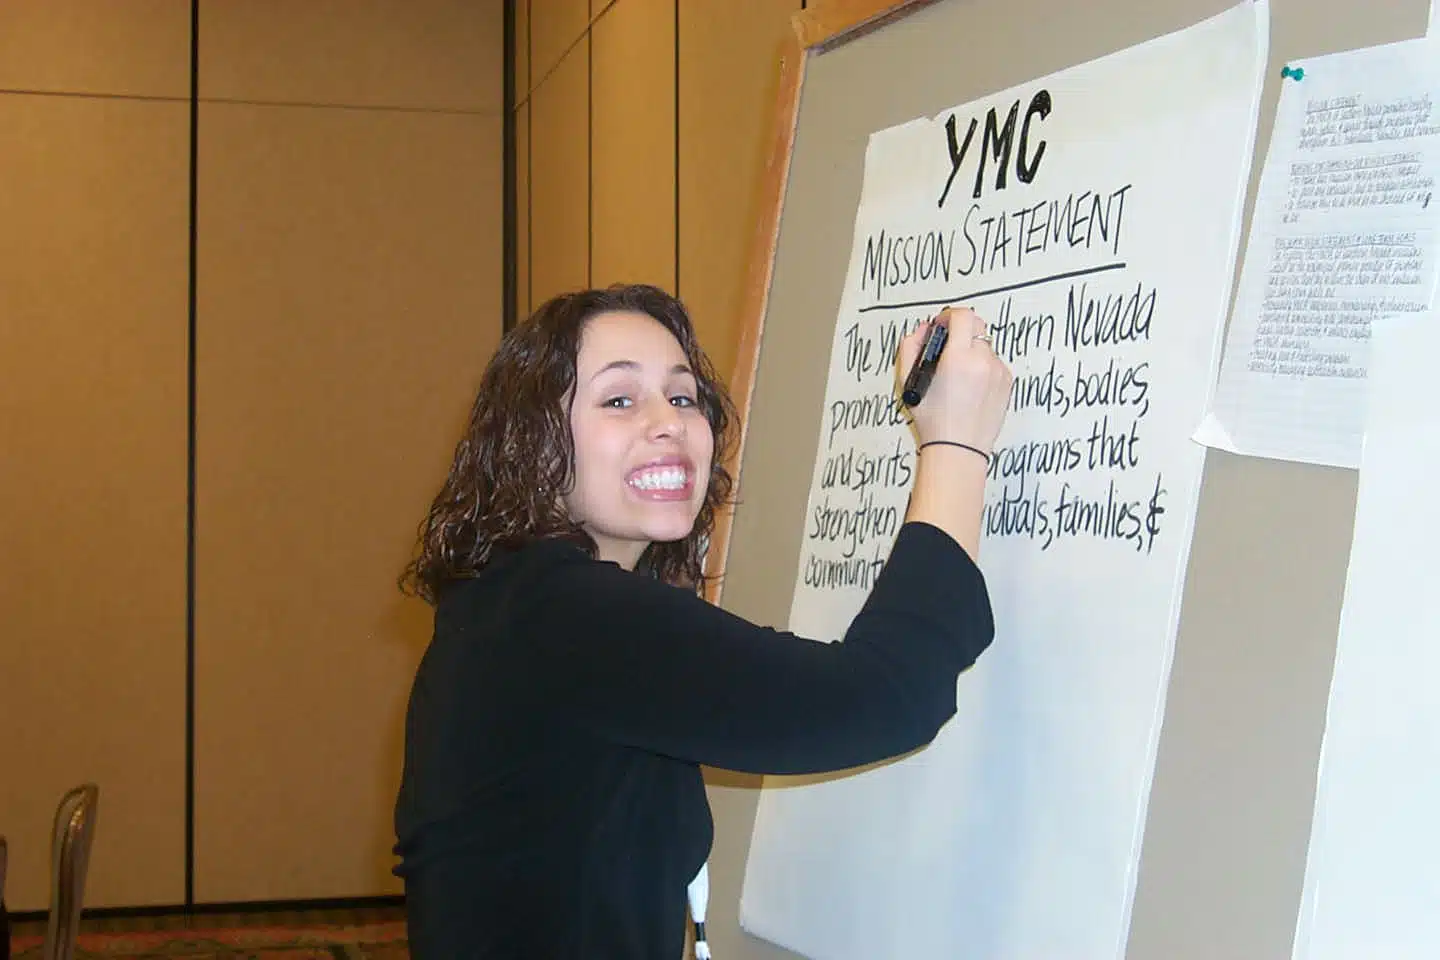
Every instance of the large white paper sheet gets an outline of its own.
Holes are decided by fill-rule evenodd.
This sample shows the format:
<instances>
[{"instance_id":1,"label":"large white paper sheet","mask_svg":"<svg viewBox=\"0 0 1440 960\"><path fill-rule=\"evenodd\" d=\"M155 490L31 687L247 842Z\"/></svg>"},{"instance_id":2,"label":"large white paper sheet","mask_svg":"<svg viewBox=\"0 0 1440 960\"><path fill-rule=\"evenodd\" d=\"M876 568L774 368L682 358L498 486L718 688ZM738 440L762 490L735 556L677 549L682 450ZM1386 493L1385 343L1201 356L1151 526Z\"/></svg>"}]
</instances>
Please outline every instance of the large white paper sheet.
<instances>
[{"instance_id":1,"label":"large white paper sheet","mask_svg":"<svg viewBox=\"0 0 1440 960\"><path fill-rule=\"evenodd\" d=\"M1293 955L1296 960L1348 960L1373 957L1388 960L1431 960L1440 955L1440 696L1440 608L1433 597L1440 586L1440 513L1435 506L1435 478L1440 475L1440 416L1433 396L1435 360L1440 354L1440 317L1430 316L1377 325L1371 364L1371 391L1360 471L1355 526L1325 731L1305 882Z\"/></svg>"},{"instance_id":2,"label":"large white paper sheet","mask_svg":"<svg viewBox=\"0 0 1440 960\"><path fill-rule=\"evenodd\" d=\"M1440 213L1440 118L1435 111L1440 92L1440 47L1424 38L1295 62L1286 66L1272 137L1261 179L1231 325L1212 408L1196 432L1197 441L1240 454L1351 468L1357 467L1364 421L1370 326L1378 318L1419 314L1430 307L1437 272L1436 223Z\"/></svg>"},{"instance_id":3,"label":"large white paper sheet","mask_svg":"<svg viewBox=\"0 0 1440 960\"><path fill-rule=\"evenodd\" d=\"M871 136L845 288L835 331L789 627L806 636L839 639L861 605L903 518L915 458L914 439L894 406L893 359L898 337L947 302L972 303L990 321L996 348L1016 372L1012 409L993 462L981 556L999 628L994 646L959 682L958 714L929 748L879 768L818 781L771 778L762 794L741 897L744 928L812 958L951 957L1008 960L1122 957L1205 449L1189 440L1213 380L1250 168L1268 35L1268 6L1247 2L1185 31Z\"/></svg>"}]
</instances>

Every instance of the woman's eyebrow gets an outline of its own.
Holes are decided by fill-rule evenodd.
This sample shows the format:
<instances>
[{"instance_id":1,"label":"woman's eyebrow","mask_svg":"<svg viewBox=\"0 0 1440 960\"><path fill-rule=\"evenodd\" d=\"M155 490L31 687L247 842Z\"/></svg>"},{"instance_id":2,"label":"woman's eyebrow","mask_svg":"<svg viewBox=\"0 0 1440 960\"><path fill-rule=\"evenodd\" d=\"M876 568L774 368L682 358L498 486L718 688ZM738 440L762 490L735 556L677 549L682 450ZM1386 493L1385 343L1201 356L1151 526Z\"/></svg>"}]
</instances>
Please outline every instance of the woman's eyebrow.
<instances>
[{"instance_id":1,"label":"woman's eyebrow","mask_svg":"<svg viewBox=\"0 0 1440 960\"><path fill-rule=\"evenodd\" d=\"M614 369L638 370L641 366L638 362L631 360L615 360L607 364L601 368L592 376L591 380L596 379L602 375Z\"/></svg>"},{"instance_id":2,"label":"woman's eyebrow","mask_svg":"<svg viewBox=\"0 0 1440 960\"><path fill-rule=\"evenodd\" d=\"M641 364L633 360L614 360L601 368L591 377L592 381L609 371L616 369L637 370L641 369ZM674 374L693 376L693 372L687 363L678 363L670 368L669 373Z\"/></svg>"}]
</instances>

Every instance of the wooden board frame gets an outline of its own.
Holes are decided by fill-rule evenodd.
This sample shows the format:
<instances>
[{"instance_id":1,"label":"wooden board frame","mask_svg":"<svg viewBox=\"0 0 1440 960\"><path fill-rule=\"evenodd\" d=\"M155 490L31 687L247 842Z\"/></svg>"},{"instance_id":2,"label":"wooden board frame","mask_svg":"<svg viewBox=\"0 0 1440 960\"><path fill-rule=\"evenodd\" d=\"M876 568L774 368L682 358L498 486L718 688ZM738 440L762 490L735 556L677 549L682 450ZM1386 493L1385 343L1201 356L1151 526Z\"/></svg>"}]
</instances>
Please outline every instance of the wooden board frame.
<instances>
[{"instance_id":1,"label":"wooden board frame","mask_svg":"<svg viewBox=\"0 0 1440 960\"><path fill-rule=\"evenodd\" d=\"M791 16L791 33L782 41L779 56L779 85L771 119L766 160L761 183L761 213L750 241L745 289L741 301L739 344L729 386L738 414L738 434L724 461L739 490L749 421L790 166L796 136L801 95L808 58L854 40L932 4L935 0L823 0ZM713 604L720 604L733 527L734 504L718 511L706 554L704 597Z\"/></svg>"}]
</instances>

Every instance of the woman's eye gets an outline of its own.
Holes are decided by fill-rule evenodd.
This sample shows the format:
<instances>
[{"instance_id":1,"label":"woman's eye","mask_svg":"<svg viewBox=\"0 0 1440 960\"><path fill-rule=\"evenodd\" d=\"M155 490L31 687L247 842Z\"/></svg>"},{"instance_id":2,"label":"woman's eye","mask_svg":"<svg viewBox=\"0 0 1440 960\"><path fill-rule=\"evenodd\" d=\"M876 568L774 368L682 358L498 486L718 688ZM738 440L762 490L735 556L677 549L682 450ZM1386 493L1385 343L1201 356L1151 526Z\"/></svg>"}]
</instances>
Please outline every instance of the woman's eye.
<instances>
[{"instance_id":1,"label":"woman's eye","mask_svg":"<svg viewBox=\"0 0 1440 960\"><path fill-rule=\"evenodd\" d=\"M672 404L682 407L691 407L695 406L696 402L694 398L684 395L681 395L671 398Z\"/></svg>"},{"instance_id":2,"label":"woman's eye","mask_svg":"<svg viewBox=\"0 0 1440 960\"><path fill-rule=\"evenodd\" d=\"M622 396L618 396L605 400L602 406L607 407L620 408L630 406L630 398Z\"/></svg>"}]
</instances>

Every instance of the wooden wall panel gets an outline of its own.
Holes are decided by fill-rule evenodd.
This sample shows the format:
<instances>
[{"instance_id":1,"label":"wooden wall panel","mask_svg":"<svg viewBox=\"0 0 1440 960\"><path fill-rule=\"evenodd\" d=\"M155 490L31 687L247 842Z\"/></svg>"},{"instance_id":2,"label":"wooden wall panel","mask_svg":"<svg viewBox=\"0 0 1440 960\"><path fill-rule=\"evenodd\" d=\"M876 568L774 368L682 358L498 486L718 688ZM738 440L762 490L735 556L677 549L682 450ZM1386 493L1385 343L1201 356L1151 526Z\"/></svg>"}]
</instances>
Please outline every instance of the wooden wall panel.
<instances>
[{"instance_id":1,"label":"wooden wall panel","mask_svg":"<svg viewBox=\"0 0 1440 960\"><path fill-rule=\"evenodd\" d=\"M615 282L649 282L674 291L676 229L675 0L625 0L609 9L592 28L592 227L591 284L599 287Z\"/></svg>"},{"instance_id":2,"label":"wooden wall panel","mask_svg":"<svg viewBox=\"0 0 1440 960\"><path fill-rule=\"evenodd\" d=\"M199 366L197 571L196 896L201 901L357 896L394 892L391 817L402 757L404 700L430 629L429 608L399 594L394 583L410 553L417 525L444 473L478 378L499 337L501 300L500 118L385 111L319 110L227 104L202 107L200 126Z\"/></svg>"},{"instance_id":3,"label":"wooden wall panel","mask_svg":"<svg viewBox=\"0 0 1440 960\"><path fill-rule=\"evenodd\" d=\"M183 899L187 441L188 109L185 103L0 94L0 126L7 134L0 161L0 448L0 724L9 746L5 774L0 776L0 828L8 837L11 860L5 900L12 911L48 906L49 830L62 793L86 780L101 788L99 823L86 899L89 906L173 903Z\"/></svg>"},{"instance_id":4,"label":"wooden wall panel","mask_svg":"<svg viewBox=\"0 0 1440 960\"><path fill-rule=\"evenodd\" d=\"M500 111L503 97L503 3L499 0L309 0L301 4L289 0L200 0L200 94L207 99L439 109L491 113Z\"/></svg>"},{"instance_id":5,"label":"wooden wall panel","mask_svg":"<svg viewBox=\"0 0 1440 960\"><path fill-rule=\"evenodd\" d=\"M401 760L404 699L429 631L429 610L395 589L426 505L443 473L474 387L501 328L503 7L501 0L387 0L229 3L201 0L200 378L196 603L196 898L202 902L372 895L394 892L391 816Z\"/></svg>"},{"instance_id":6,"label":"wooden wall panel","mask_svg":"<svg viewBox=\"0 0 1440 960\"><path fill-rule=\"evenodd\" d=\"M766 139L777 86L779 43L789 29L789 18L800 9L799 0L732 0L726 3L681 3L679 13L679 210L679 292L691 309L704 347L724 376L730 375L740 330L739 315L751 235L760 215L758 192L765 158Z\"/></svg>"},{"instance_id":7,"label":"wooden wall panel","mask_svg":"<svg viewBox=\"0 0 1440 960\"><path fill-rule=\"evenodd\" d=\"M67 0L51 2L0 2L0 90L101 94L111 96L188 98L190 85L190 33L191 3L187 0Z\"/></svg>"},{"instance_id":8,"label":"wooden wall panel","mask_svg":"<svg viewBox=\"0 0 1440 960\"><path fill-rule=\"evenodd\" d=\"M530 142L531 138L530 107L528 103L520 106L516 113L516 230L517 320L526 317L531 309L531 262L532 252L531 209Z\"/></svg>"},{"instance_id":9,"label":"wooden wall panel","mask_svg":"<svg viewBox=\"0 0 1440 960\"><path fill-rule=\"evenodd\" d=\"M529 18L531 43L530 48L532 93L558 65L562 59L573 52L573 48L588 29L590 18L589 0L532 0Z\"/></svg>"},{"instance_id":10,"label":"wooden wall panel","mask_svg":"<svg viewBox=\"0 0 1440 960\"><path fill-rule=\"evenodd\" d=\"M587 286L589 279L589 71L590 41L583 40L532 94L531 99L531 305L533 309L555 294Z\"/></svg>"}]
</instances>

